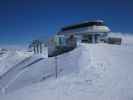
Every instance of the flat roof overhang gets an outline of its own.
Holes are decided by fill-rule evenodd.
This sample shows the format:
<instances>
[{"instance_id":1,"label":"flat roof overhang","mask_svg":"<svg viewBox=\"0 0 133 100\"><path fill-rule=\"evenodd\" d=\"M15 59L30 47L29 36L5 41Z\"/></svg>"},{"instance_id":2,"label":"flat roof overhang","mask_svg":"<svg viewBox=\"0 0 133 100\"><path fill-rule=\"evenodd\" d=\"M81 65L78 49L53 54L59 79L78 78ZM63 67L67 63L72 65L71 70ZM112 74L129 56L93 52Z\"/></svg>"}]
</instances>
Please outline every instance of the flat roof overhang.
<instances>
[{"instance_id":1,"label":"flat roof overhang","mask_svg":"<svg viewBox=\"0 0 133 100\"><path fill-rule=\"evenodd\" d=\"M89 34L100 33L98 34L103 33L109 33L111 30L106 26L90 26L92 27L87 27L70 30L64 31L59 32L58 35L63 35L74 34L78 34L91 33Z\"/></svg>"},{"instance_id":2,"label":"flat roof overhang","mask_svg":"<svg viewBox=\"0 0 133 100\"><path fill-rule=\"evenodd\" d=\"M95 20L93 21L88 21L80 23L67 26L62 28L61 31L64 31L76 29L85 27L89 27L90 25L90 27L95 25L96 26L105 26L104 21L100 20Z\"/></svg>"}]
</instances>

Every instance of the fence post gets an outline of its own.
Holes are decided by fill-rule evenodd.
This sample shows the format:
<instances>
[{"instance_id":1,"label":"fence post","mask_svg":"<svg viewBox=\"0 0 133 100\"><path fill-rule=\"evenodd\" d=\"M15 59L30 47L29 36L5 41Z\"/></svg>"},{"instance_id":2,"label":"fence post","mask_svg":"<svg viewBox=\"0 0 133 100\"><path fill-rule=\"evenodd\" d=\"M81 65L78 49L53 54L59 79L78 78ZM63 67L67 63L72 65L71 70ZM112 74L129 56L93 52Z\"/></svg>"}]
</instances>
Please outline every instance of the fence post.
<instances>
[{"instance_id":1,"label":"fence post","mask_svg":"<svg viewBox=\"0 0 133 100\"><path fill-rule=\"evenodd\" d=\"M58 58L59 57L55 56L55 75L57 79L58 75L58 60L57 62Z\"/></svg>"}]
</instances>

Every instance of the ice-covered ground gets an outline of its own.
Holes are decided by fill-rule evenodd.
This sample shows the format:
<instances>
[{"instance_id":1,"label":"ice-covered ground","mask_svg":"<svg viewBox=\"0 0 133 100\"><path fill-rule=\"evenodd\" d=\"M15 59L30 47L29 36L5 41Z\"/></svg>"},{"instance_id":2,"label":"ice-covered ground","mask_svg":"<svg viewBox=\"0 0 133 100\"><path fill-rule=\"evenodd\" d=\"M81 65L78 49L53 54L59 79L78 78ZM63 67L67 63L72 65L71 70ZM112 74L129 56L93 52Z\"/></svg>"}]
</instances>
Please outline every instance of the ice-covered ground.
<instances>
[{"instance_id":1,"label":"ice-covered ground","mask_svg":"<svg viewBox=\"0 0 133 100\"><path fill-rule=\"evenodd\" d=\"M19 73L17 78L11 86L10 85L8 90L12 90L17 84L21 82L22 84L30 79L33 80L37 78L38 77L35 76L39 76L44 75L42 81L41 79L37 80L37 83L31 84L21 89L16 90L16 91L3 94L1 94L0 99L1 100L45 100L43 99L50 100L87 100L91 99L92 100L133 100L133 72L132 74L133 66L133 41L132 43L133 39L131 36L125 36L127 37L122 37L124 38L123 45L119 45L99 44L83 44L73 51L62 55L58 56L58 60L59 61L55 62L55 58L44 59L30 66L31 67L26 68L24 72ZM58 64L58 77L56 80L55 75L55 63ZM45 77L45 74L47 76L51 74L52 78L46 79L49 77ZM22 80L26 78L24 77L29 77L28 80ZM36 58L38 59L38 57L32 57L34 58L33 62ZM32 74L36 78L31 78ZM38 72L39 72L43 74L38 74ZM24 68L20 66L19 66L17 67ZM48 72L49 73L43 73L44 72ZM13 74L11 73L11 75L15 75Z\"/></svg>"}]
</instances>

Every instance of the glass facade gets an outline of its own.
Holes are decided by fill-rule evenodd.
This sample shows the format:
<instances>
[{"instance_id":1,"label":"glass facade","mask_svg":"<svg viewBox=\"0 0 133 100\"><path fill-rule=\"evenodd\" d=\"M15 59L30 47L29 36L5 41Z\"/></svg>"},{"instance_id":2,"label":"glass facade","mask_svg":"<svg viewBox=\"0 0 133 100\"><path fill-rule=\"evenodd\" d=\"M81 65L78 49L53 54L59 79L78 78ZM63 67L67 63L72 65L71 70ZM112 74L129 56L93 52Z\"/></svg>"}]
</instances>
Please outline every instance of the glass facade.
<instances>
[{"instance_id":1,"label":"glass facade","mask_svg":"<svg viewBox=\"0 0 133 100\"><path fill-rule=\"evenodd\" d=\"M66 40L64 35L59 35L55 36L55 39L54 39L56 46L65 46L66 44Z\"/></svg>"}]
</instances>

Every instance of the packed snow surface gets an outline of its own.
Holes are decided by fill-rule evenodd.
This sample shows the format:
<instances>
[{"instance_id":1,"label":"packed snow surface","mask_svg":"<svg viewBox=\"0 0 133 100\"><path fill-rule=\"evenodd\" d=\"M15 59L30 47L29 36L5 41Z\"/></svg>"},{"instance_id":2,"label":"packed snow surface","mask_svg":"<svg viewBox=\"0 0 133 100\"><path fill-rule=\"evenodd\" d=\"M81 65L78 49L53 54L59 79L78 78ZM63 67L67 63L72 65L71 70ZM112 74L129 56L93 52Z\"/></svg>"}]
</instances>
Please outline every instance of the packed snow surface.
<instances>
[{"instance_id":1,"label":"packed snow surface","mask_svg":"<svg viewBox=\"0 0 133 100\"><path fill-rule=\"evenodd\" d=\"M133 100L133 72L132 74L133 68L133 45L131 45L131 38L130 40L130 46L128 41L124 43L126 44L122 45L96 44L81 44L79 47L72 51L68 53L61 55L56 58L58 62L54 62L56 61L54 57L53 58L43 59L39 60L39 62L34 62L37 60L41 58L42 57L36 56L32 56L32 58L26 62L26 67L24 63L24 66L21 65L17 66L21 69L22 68L27 68L22 71L17 69L13 71L17 74L10 73L11 76L15 76L16 78L12 81L11 79L12 84L8 84L7 91L6 89L5 93L1 93L0 98L0 100L45 100L43 99L50 100L105 100ZM26 81L32 81L29 86L28 85L23 88L15 90L13 89L18 87L17 85L21 83L20 88ZM7 79L9 78L9 74L7 73L3 79L2 83L3 82L8 83ZM56 79L55 75L55 72L56 64L58 65L58 76ZM6 86L4 85L0 85L4 87ZM31 66L27 66L27 64L29 65ZM32 82L34 83L33 85Z\"/></svg>"}]
</instances>

